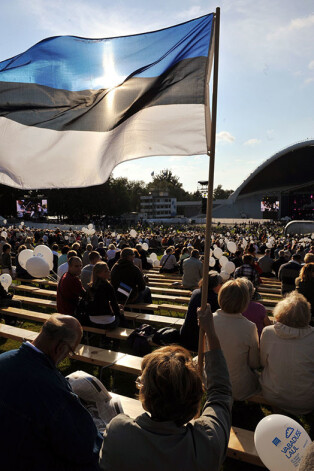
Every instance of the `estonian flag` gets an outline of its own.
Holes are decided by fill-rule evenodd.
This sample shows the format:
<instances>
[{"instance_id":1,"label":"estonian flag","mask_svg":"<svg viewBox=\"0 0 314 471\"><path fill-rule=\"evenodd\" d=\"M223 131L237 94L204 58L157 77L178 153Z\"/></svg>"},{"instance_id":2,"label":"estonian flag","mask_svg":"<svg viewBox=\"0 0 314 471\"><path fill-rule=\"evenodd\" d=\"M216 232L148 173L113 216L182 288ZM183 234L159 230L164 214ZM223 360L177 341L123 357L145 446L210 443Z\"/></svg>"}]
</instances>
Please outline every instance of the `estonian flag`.
<instances>
[{"instance_id":1,"label":"estonian flag","mask_svg":"<svg viewBox=\"0 0 314 471\"><path fill-rule=\"evenodd\" d=\"M214 15L210 14L176 26L149 33L106 39L89 39L71 36L59 36L46 39L38 43L23 53L0 63L0 183L24 189L79 187L101 184L107 180L116 165L127 160L148 156L205 154L207 150L205 126L205 107L208 66Z\"/></svg>"},{"instance_id":2,"label":"estonian flag","mask_svg":"<svg viewBox=\"0 0 314 471\"><path fill-rule=\"evenodd\" d=\"M120 293L127 297L127 299L128 299L132 291L132 287L129 286L122 282L121 281L117 290Z\"/></svg>"}]
</instances>

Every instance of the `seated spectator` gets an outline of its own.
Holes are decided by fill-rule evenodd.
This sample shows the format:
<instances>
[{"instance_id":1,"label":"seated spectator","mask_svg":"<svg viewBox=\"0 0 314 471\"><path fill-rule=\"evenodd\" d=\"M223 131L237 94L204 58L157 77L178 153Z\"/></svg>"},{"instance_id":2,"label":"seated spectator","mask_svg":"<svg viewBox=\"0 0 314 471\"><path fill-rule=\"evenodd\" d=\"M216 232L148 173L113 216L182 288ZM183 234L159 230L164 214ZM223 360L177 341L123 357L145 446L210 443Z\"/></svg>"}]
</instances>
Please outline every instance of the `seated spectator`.
<instances>
[{"instance_id":1,"label":"seated spectator","mask_svg":"<svg viewBox=\"0 0 314 471\"><path fill-rule=\"evenodd\" d=\"M300 273L299 277L295 279L296 290L304 296L311 305L311 314L314 318L314 263L308 263L302 267Z\"/></svg>"},{"instance_id":2,"label":"seated spectator","mask_svg":"<svg viewBox=\"0 0 314 471\"><path fill-rule=\"evenodd\" d=\"M15 259L16 271L16 278L25 279L33 279L33 277L28 273L26 269L23 268L20 264L18 260L18 256L22 251L27 249L26 245L20 245L18 249L17 254Z\"/></svg>"},{"instance_id":3,"label":"seated spectator","mask_svg":"<svg viewBox=\"0 0 314 471\"><path fill-rule=\"evenodd\" d=\"M142 262L142 269L144 270L148 270L152 268L152 264L147 261L147 251L144 250L141 244L137 244L136 247L135 247L139 254L140 258Z\"/></svg>"},{"instance_id":4,"label":"seated spectator","mask_svg":"<svg viewBox=\"0 0 314 471\"><path fill-rule=\"evenodd\" d=\"M291 260L280 267L278 275L279 280L282 282L281 291L282 295L288 294L290 292L295 290L295 280L299 275L301 268L301 258L299 254L294 254Z\"/></svg>"},{"instance_id":5,"label":"seated spectator","mask_svg":"<svg viewBox=\"0 0 314 471\"><path fill-rule=\"evenodd\" d=\"M198 284L202 277L203 273L203 264L199 259L200 255L198 250L194 249L191 254L191 257L183 261L183 272L182 283L184 288L189 289L193 289L197 288Z\"/></svg>"},{"instance_id":6,"label":"seated spectator","mask_svg":"<svg viewBox=\"0 0 314 471\"><path fill-rule=\"evenodd\" d=\"M260 347L261 364L264 368L260 378L263 395L267 401L289 413L297 415L310 413L314 408L314 328L309 326L310 316L310 305L302 295L294 291L276 305L274 312L276 323L271 326L265 327L262 333Z\"/></svg>"},{"instance_id":7,"label":"seated spectator","mask_svg":"<svg viewBox=\"0 0 314 471\"><path fill-rule=\"evenodd\" d=\"M57 273L58 267L58 261L59 257L58 248L58 244L54 243L52 246L53 260L53 269L54 273Z\"/></svg>"},{"instance_id":8,"label":"seated spectator","mask_svg":"<svg viewBox=\"0 0 314 471\"><path fill-rule=\"evenodd\" d=\"M174 246L171 246L166 249L166 254L161 258L160 263L161 268L160 269L160 273L174 273L178 271L179 267L177 263L175 255L173 254L174 250Z\"/></svg>"},{"instance_id":9,"label":"seated spectator","mask_svg":"<svg viewBox=\"0 0 314 471\"><path fill-rule=\"evenodd\" d=\"M90 263L83 268L81 274L81 281L84 289L86 290L88 285L90 282L92 277L93 269L96 264L97 263L101 261L101 257L98 251L91 251L89 255L89 259Z\"/></svg>"},{"instance_id":10,"label":"seated spectator","mask_svg":"<svg viewBox=\"0 0 314 471\"><path fill-rule=\"evenodd\" d=\"M278 255L280 256L273 262L273 269L277 278L278 278L278 273L281 266L282 265L286 263L287 261L286 259L284 250L280 250Z\"/></svg>"},{"instance_id":11,"label":"seated spectator","mask_svg":"<svg viewBox=\"0 0 314 471\"><path fill-rule=\"evenodd\" d=\"M97 251L100 255L103 261L106 261L107 259L107 252L105 247L104 246L104 242L102 241L101 240L98 244Z\"/></svg>"},{"instance_id":12,"label":"seated spectator","mask_svg":"<svg viewBox=\"0 0 314 471\"><path fill-rule=\"evenodd\" d=\"M66 245L61 248L61 255L58 260L58 267L64 263L68 262L67 261L67 254L70 249L68 245Z\"/></svg>"},{"instance_id":13,"label":"seated spectator","mask_svg":"<svg viewBox=\"0 0 314 471\"><path fill-rule=\"evenodd\" d=\"M234 256L231 260L235 265L236 268L241 267L243 263L242 254L242 250L237 250L234 255Z\"/></svg>"},{"instance_id":14,"label":"seated spectator","mask_svg":"<svg viewBox=\"0 0 314 471\"><path fill-rule=\"evenodd\" d=\"M272 272L273 265L274 261L271 257L271 250L266 248L265 255L261 257L258 261L258 263L262 271L261 276L266 277L274 277L274 275Z\"/></svg>"},{"instance_id":15,"label":"seated spectator","mask_svg":"<svg viewBox=\"0 0 314 471\"><path fill-rule=\"evenodd\" d=\"M243 265L239 267L235 270L235 278L244 277L248 279L253 283L254 287L257 287L259 284L259 278L258 274L254 265L254 258L253 256L249 254L245 254L243 257Z\"/></svg>"},{"instance_id":16,"label":"seated spectator","mask_svg":"<svg viewBox=\"0 0 314 471\"><path fill-rule=\"evenodd\" d=\"M199 329L197 319L197 309L201 307L202 285L203 280L201 280L199 284L199 289L193 291L192 295L189 302L188 308L184 322L180 330L180 335L181 339L180 341L181 345L189 350L196 352L198 351ZM214 312L219 308L218 301L218 294L222 284L222 279L218 272L214 271L210 271L208 275L208 292L207 301L211 308L212 312Z\"/></svg>"},{"instance_id":17,"label":"seated spectator","mask_svg":"<svg viewBox=\"0 0 314 471\"><path fill-rule=\"evenodd\" d=\"M109 244L107 252L107 258L109 262L112 259L114 259L116 252L116 248L114 244Z\"/></svg>"},{"instance_id":18,"label":"seated spectator","mask_svg":"<svg viewBox=\"0 0 314 471\"><path fill-rule=\"evenodd\" d=\"M111 272L111 282L116 292L118 301L124 304L126 300L126 296L118 291L121 283L123 283L132 289L128 298L128 303L151 303L152 301L150 290L146 285L143 275L139 269L139 268L134 265L133 260L135 256L133 250L133 249L126 247L121 252L121 257L114 265Z\"/></svg>"},{"instance_id":19,"label":"seated spectator","mask_svg":"<svg viewBox=\"0 0 314 471\"><path fill-rule=\"evenodd\" d=\"M74 256L69 259L68 270L61 278L58 284L57 291L57 309L59 313L63 314L74 315L80 297L85 295L85 291L80 280L80 276L82 268L82 263L80 257Z\"/></svg>"},{"instance_id":20,"label":"seated spectator","mask_svg":"<svg viewBox=\"0 0 314 471\"><path fill-rule=\"evenodd\" d=\"M71 249L71 250L68 251L66 257L67 257L67 261L64 263L58 266L57 277L58 281L61 279L62 275L68 271L68 260L72 257L77 255L76 251L75 251Z\"/></svg>"},{"instance_id":21,"label":"seated spectator","mask_svg":"<svg viewBox=\"0 0 314 471\"><path fill-rule=\"evenodd\" d=\"M183 263L186 259L190 258L190 253L188 248L187 247L183 247L181 252L179 260L180 269L180 273L182 276L183 272Z\"/></svg>"},{"instance_id":22,"label":"seated spectator","mask_svg":"<svg viewBox=\"0 0 314 471\"><path fill-rule=\"evenodd\" d=\"M136 266L140 269L141 273L143 271L142 268L142 261L140 257L140 255L137 249L135 248L133 249L132 249L135 255L133 262L135 266Z\"/></svg>"},{"instance_id":23,"label":"seated spectator","mask_svg":"<svg viewBox=\"0 0 314 471\"><path fill-rule=\"evenodd\" d=\"M242 278L247 284L249 290L250 298L251 299L247 308L242 314L246 318L252 322L256 324L258 332L259 338L260 338L263 328L268 325L272 324L267 314L266 309L261 303L256 302L252 300L254 296L255 289L251 281L246 278Z\"/></svg>"},{"instance_id":24,"label":"seated spectator","mask_svg":"<svg viewBox=\"0 0 314 471\"><path fill-rule=\"evenodd\" d=\"M123 318L123 313L118 306L114 289L109 281L110 275L110 271L108 265L104 262L101 261L93 266L92 279L87 288L87 293L86 298L88 302L88 306L89 318L92 324L94 324L97 328L101 326L107 329L112 329L116 327L120 324L121 318Z\"/></svg>"},{"instance_id":25,"label":"seated spectator","mask_svg":"<svg viewBox=\"0 0 314 471\"><path fill-rule=\"evenodd\" d=\"M227 451L231 422L231 389L226 364L215 331L210 310L200 312L200 326L205 332L208 344L208 350L205 354L205 369L207 376L206 401L201 414L192 424L184 425L198 414L203 394L202 380L189 352L180 346L165 346L144 357L141 375L137 380L140 401L147 412L134 419L122 414L114 418L106 428L100 458L100 468L109 471L126 471L140 469L154 471L192 471L210 470L216 471L220 469Z\"/></svg>"},{"instance_id":26,"label":"seated spectator","mask_svg":"<svg viewBox=\"0 0 314 471\"><path fill-rule=\"evenodd\" d=\"M304 258L304 263L306 264L310 263L314 263L314 253L310 253L310 252L306 254Z\"/></svg>"},{"instance_id":27,"label":"seated spectator","mask_svg":"<svg viewBox=\"0 0 314 471\"><path fill-rule=\"evenodd\" d=\"M93 248L92 244L88 244L87 243L85 252L83 254L82 259L83 267L84 267L90 263L89 258L89 254L92 252Z\"/></svg>"},{"instance_id":28,"label":"seated spectator","mask_svg":"<svg viewBox=\"0 0 314 471\"><path fill-rule=\"evenodd\" d=\"M3 246L2 259L2 273L6 273L10 275L13 279L14 277L12 265L11 249L11 245L7 243L6 242Z\"/></svg>"},{"instance_id":29,"label":"seated spectator","mask_svg":"<svg viewBox=\"0 0 314 471\"><path fill-rule=\"evenodd\" d=\"M77 320L71 317L55 314L46 321L37 337L32 343L25 341L18 350L12 350L0 355L0 381L1 425L5 431L1 437L1 470L61 471L96 471L99 451L102 441L89 412L84 408L66 380L57 369L57 365L76 349L82 337L82 329Z\"/></svg>"},{"instance_id":30,"label":"seated spectator","mask_svg":"<svg viewBox=\"0 0 314 471\"><path fill-rule=\"evenodd\" d=\"M218 296L218 302L221 308L213 315L215 328L227 363L232 387L232 394L234 399L241 401L245 400L259 391L258 377L254 370L259 367L259 343L256 325L245 318L242 314L247 308L250 301L249 290L245 281L241 279L237 279L227 281L220 290Z\"/></svg>"}]
</instances>

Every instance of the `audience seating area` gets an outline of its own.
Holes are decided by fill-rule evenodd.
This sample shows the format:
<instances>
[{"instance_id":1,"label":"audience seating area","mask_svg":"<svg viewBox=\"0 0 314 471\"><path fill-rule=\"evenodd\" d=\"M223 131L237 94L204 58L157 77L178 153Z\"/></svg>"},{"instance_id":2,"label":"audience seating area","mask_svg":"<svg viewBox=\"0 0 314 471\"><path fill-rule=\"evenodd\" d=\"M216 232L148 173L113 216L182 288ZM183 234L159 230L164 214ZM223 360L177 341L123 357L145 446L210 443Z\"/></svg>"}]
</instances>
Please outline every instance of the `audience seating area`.
<instances>
[{"instance_id":1,"label":"audience seating area","mask_svg":"<svg viewBox=\"0 0 314 471\"><path fill-rule=\"evenodd\" d=\"M133 325L147 323L157 325L161 327L168 326L180 328L183 322L191 292L183 289L181 285L173 285L174 282L178 282L182 279L175 275L163 275L154 269L148 273L149 279L149 285L153 294L153 304L142 304L126 305L125 316L127 320L133 321ZM15 293L14 299L21 301L23 308L8 307L0 309L1 314L16 317L22 322L27 321L42 323L49 317L49 313L56 312L56 282L38 279L28 280L19 279L10 289ZM140 373L141 358L128 354L105 349L82 343L77 349L76 360L97 365L101 367L106 367L136 375ZM232 427L227 456L259 466L263 466L258 456L254 445L253 432L236 427ZM259 291L262 297L260 302L265 305L270 315L277 301L281 299L280 290L280 282L274 279L263 279ZM25 340L31 341L36 337L37 333L23 328L0 324L0 336L21 342ZM125 340L133 330L119 327L110 331L98 328L83 326L84 331L87 335L85 339L89 339L88 334L96 334L105 335L108 339ZM126 413L133 417L142 413L142 407L139 401L123 396L119 396ZM261 396L254 396L251 401L259 403L266 403ZM34 311L35 307L46 310L44 312ZM151 311L151 314L141 312L141 310Z\"/></svg>"}]
</instances>

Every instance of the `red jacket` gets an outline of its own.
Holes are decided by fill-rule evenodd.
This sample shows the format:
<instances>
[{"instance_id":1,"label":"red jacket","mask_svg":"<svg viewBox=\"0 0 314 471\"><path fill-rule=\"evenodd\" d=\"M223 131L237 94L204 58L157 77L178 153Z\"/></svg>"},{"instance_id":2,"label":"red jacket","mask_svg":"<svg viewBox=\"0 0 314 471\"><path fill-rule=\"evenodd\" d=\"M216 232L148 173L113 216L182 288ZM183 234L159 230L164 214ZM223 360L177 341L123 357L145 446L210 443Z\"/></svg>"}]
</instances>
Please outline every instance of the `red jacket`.
<instances>
[{"instance_id":1,"label":"red jacket","mask_svg":"<svg viewBox=\"0 0 314 471\"><path fill-rule=\"evenodd\" d=\"M85 292L80 279L78 277L66 272L62 277L59 282L57 290L57 309L58 313L70 315L74 315L75 309L77 306L79 299Z\"/></svg>"}]
</instances>

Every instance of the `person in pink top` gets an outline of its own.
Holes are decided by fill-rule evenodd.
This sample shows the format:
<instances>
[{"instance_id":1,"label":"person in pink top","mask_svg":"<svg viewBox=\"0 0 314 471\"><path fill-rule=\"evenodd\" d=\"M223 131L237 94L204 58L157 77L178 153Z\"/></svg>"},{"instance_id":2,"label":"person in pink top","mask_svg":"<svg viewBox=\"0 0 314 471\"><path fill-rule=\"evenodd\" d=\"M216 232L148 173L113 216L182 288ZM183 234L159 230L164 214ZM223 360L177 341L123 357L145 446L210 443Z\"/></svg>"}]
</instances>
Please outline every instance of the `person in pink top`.
<instances>
[{"instance_id":1,"label":"person in pink top","mask_svg":"<svg viewBox=\"0 0 314 471\"><path fill-rule=\"evenodd\" d=\"M255 290L254 286L252 282L246 278L243 278L247 284L249 289L250 297L251 300L246 310L241 314L245 317L252 322L256 323L259 338L260 338L263 328L268 325L272 324L267 314L265 307L260 303L256 302L252 300Z\"/></svg>"}]
</instances>

